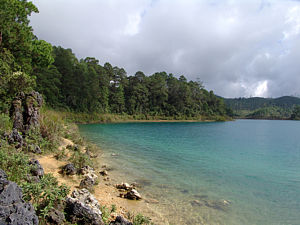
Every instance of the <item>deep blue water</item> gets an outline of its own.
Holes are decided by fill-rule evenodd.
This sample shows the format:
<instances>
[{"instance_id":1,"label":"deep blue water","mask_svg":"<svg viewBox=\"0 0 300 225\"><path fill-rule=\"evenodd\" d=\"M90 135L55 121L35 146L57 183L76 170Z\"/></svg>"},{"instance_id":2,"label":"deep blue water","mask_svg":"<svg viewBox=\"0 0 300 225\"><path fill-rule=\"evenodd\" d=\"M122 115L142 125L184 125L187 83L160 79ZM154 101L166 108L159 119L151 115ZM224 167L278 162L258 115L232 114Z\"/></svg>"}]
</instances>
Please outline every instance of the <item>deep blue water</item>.
<instances>
[{"instance_id":1,"label":"deep blue water","mask_svg":"<svg viewBox=\"0 0 300 225\"><path fill-rule=\"evenodd\" d=\"M82 134L102 148L104 152L104 157L108 157L116 170L132 181L136 180L146 184L141 191L146 195L159 200L160 204L155 207L169 217L172 224L184 224L183 220L187 224L300 224L300 121L238 120L231 122L189 123L131 123L79 125ZM221 205L224 200L228 201L231 205ZM119 157L111 157L111 153L116 153ZM201 204L192 204L196 199ZM216 203L223 206L215 207ZM212 204L204 204L208 202Z\"/></svg>"}]
</instances>

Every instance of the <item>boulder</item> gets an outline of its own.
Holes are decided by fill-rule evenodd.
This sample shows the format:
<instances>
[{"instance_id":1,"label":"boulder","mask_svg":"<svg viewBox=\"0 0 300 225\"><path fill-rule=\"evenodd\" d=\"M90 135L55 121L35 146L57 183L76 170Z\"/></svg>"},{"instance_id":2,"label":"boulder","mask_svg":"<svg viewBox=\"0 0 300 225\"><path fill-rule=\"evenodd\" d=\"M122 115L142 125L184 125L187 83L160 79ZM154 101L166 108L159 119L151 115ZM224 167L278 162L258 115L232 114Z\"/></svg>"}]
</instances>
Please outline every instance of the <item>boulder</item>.
<instances>
[{"instance_id":1,"label":"boulder","mask_svg":"<svg viewBox=\"0 0 300 225\"><path fill-rule=\"evenodd\" d=\"M132 186L127 183L120 183L122 184L117 184L116 187L118 189L125 190L129 190L133 188Z\"/></svg>"},{"instance_id":2,"label":"boulder","mask_svg":"<svg viewBox=\"0 0 300 225\"><path fill-rule=\"evenodd\" d=\"M95 173L94 169L92 167L88 166L85 166L81 168L79 172L80 175L85 175L93 173Z\"/></svg>"},{"instance_id":3,"label":"boulder","mask_svg":"<svg viewBox=\"0 0 300 225\"><path fill-rule=\"evenodd\" d=\"M84 176L84 179L81 181L80 186L82 188L87 187L87 188L91 187L91 186L96 184L96 180L98 177L95 173L94 169L92 167L88 166L85 166L80 169L79 174L80 174Z\"/></svg>"},{"instance_id":4,"label":"boulder","mask_svg":"<svg viewBox=\"0 0 300 225\"><path fill-rule=\"evenodd\" d=\"M0 170L0 224L7 224L20 225L18 224L27 225L38 225L39 222L34 209L31 203L24 202L22 198L22 191L20 187L15 183L8 180L6 175L4 171Z\"/></svg>"},{"instance_id":5,"label":"boulder","mask_svg":"<svg viewBox=\"0 0 300 225\"><path fill-rule=\"evenodd\" d=\"M77 171L77 170L73 164L71 163L67 164L62 168L62 173L66 174L67 175L75 175Z\"/></svg>"},{"instance_id":6,"label":"boulder","mask_svg":"<svg viewBox=\"0 0 300 225\"><path fill-rule=\"evenodd\" d=\"M44 173L43 167L41 165L37 159L32 159L29 161L29 165L33 166L32 167L30 170L31 175L36 177L40 179L41 178L43 177Z\"/></svg>"},{"instance_id":7,"label":"boulder","mask_svg":"<svg viewBox=\"0 0 300 225\"><path fill-rule=\"evenodd\" d=\"M121 216L117 216L115 220L115 221L110 222L110 225L133 225L132 222L131 222L127 220Z\"/></svg>"},{"instance_id":8,"label":"boulder","mask_svg":"<svg viewBox=\"0 0 300 225\"><path fill-rule=\"evenodd\" d=\"M21 134L20 134L16 128L13 128L12 132L10 134L6 134L5 136L7 139L9 144L16 144L15 147L18 148L22 147L23 145L23 138Z\"/></svg>"},{"instance_id":9,"label":"boulder","mask_svg":"<svg viewBox=\"0 0 300 225\"><path fill-rule=\"evenodd\" d=\"M80 188L85 188L90 189L94 186L92 185L95 185L95 180L88 176L87 176L82 180L81 180L80 184Z\"/></svg>"},{"instance_id":10,"label":"boulder","mask_svg":"<svg viewBox=\"0 0 300 225\"><path fill-rule=\"evenodd\" d=\"M52 224L59 225L64 223L65 219L64 213L54 208L53 209L52 208L46 217L48 222Z\"/></svg>"},{"instance_id":11,"label":"boulder","mask_svg":"<svg viewBox=\"0 0 300 225\"><path fill-rule=\"evenodd\" d=\"M102 213L100 210L100 206L98 202L92 194L86 189L83 189L79 190L74 190L70 197L67 197L66 202L66 209L65 209L69 220L73 223L83 224L100 225L104 225L104 222L102 220Z\"/></svg>"},{"instance_id":12,"label":"boulder","mask_svg":"<svg viewBox=\"0 0 300 225\"><path fill-rule=\"evenodd\" d=\"M100 174L100 175L104 176L108 176L108 174L107 170L103 170L99 172Z\"/></svg>"},{"instance_id":13,"label":"boulder","mask_svg":"<svg viewBox=\"0 0 300 225\"><path fill-rule=\"evenodd\" d=\"M138 193L136 189L132 189L130 190L125 194L122 196L125 198L133 200L140 200L142 198L140 194Z\"/></svg>"}]
</instances>

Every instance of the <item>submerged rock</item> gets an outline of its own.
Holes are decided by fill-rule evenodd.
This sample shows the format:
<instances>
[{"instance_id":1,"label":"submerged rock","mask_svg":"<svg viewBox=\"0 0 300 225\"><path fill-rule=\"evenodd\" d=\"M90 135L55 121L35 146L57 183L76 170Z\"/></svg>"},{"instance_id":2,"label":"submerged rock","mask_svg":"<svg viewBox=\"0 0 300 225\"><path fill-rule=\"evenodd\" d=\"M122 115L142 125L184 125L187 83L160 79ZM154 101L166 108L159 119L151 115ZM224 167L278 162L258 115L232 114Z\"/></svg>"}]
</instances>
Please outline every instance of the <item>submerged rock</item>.
<instances>
[{"instance_id":1,"label":"submerged rock","mask_svg":"<svg viewBox=\"0 0 300 225\"><path fill-rule=\"evenodd\" d=\"M67 175L75 175L77 171L77 170L73 164L71 163L67 164L62 168L62 173L66 174Z\"/></svg>"},{"instance_id":2,"label":"submerged rock","mask_svg":"<svg viewBox=\"0 0 300 225\"><path fill-rule=\"evenodd\" d=\"M121 216L117 216L115 220L111 222L110 221L110 225L132 225L132 223Z\"/></svg>"},{"instance_id":3,"label":"submerged rock","mask_svg":"<svg viewBox=\"0 0 300 225\"><path fill-rule=\"evenodd\" d=\"M102 213L100 210L100 206L98 202L95 198L88 190L84 189L80 190L74 190L70 197L67 197L66 202L66 211L67 215L71 221L71 222L75 222L79 224L103 225L105 225L104 224L102 220Z\"/></svg>"},{"instance_id":4,"label":"submerged rock","mask_svg":"<svg viewBox=\"0 0 300 225\"><path fill-rule=\"evenodd\" d=\"M22 198L22 191L20 187L15 183L8 180L6 175L4 171L0 169L0 224L29 225L38 225L38 218L33 207L30 203L25 202Z\"/></svg>"}]
</instances>

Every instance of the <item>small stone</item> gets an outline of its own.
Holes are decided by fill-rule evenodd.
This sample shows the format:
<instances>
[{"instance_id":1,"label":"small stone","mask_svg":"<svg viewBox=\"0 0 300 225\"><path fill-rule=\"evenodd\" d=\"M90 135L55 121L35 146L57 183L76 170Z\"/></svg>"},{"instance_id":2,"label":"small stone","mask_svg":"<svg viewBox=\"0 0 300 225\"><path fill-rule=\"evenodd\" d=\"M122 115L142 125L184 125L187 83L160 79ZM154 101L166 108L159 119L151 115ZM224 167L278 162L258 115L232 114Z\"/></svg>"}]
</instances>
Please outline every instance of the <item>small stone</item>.
<instances>
[{"instance_id":1,"label":"small stone","mask_svg":"<svg viewBox=\"0 0 300 225\"><path fill-rule=\"evenodd\" d=\"M63 167L62 172L67 175L75 175L77 171L77 170L73 164L72 163L68 163L70 164L67 164Z\"/></svg>"},{"instance_id":2,"label":"small stone","mask_svg":"<svg viewBox=\"0 0 300 225\"><path fill-rule=\"evenodd\" d=\"M108 172L105 170L103 170L99 172L100 174L100 175L104 176L108 176Z\"/></svg>"},{"instance_id":3,"label":"small stone","mask_svg":"<svg viewBox=\"0 0 300 225\"><path fill-rule=\"evenodd\" d=\"M115 221L110 222L110 225L132 225L132 223L121 216L117 216L115 220Z\"/></svg>"},{"instance_id":4,"label":"small stone","mask_svg":"<svg viewBox=\"0 0 300 225\"><path fill-rule=\"evenodd\" d=\"M81 180L80 184L80 188L84 188L91 189L95 183L95 180L88 176L87 176L82 180Z\"/></svg>"},{"instance_id":5,"label":"small stone","mask_svg":"<svg viewBox=\"0 0 300 225\"><path fill-rule=\"evenodd\" d=\"M120 183L122 184L117 184L116 187L117 189L121 189L126 190L132 189L132 185L131 187L128 183Z\"/></svg>"},{"instance_id":6,"label":"small stone","mask_svg":"<svg viewBox=\"0 0 300 225\"><path fill-rule=\"evenodd\" d=\"M131 190L127 192L124 196L124 198L130 199L133 200L140 200L142 198L141 195L136 191L138 190L132 189Z\"/></svg>"}]
</instances>

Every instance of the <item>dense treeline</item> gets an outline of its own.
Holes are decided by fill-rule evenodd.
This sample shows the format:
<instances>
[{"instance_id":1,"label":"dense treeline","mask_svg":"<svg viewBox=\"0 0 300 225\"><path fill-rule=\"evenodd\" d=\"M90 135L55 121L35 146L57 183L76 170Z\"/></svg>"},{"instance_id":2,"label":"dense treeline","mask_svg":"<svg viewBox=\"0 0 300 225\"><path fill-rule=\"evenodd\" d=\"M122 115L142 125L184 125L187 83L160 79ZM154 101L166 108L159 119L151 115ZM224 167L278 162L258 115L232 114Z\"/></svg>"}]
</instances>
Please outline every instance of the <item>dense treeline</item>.
<instances>
[{"instance_id":1,"label":"dense treeline","mask_svg":"<svg viewBox=\"0 0 300 225\"><path fill-rule=\"evenodd\" d=\"M51 66L35 70L35 74L37 78L37 90L44 94L49 105L53 107L61 107L80 112L120 113L124 113L132 115L136 114L157 115L176 117L186 117L191 118L203 115L208 117L213 116L224 116L226 113L226 109L222 100L214 95L213 91L207 92L199 82L189 81L183 76L177 78L171 74L164 72L159 72L147 77L143 72L139 71L132 76L128 76L125 70L106 62L102 67L97 59L89 57L79 60L76 58L71 49L65 49L61 47L53 47L53 52L54 62Z\"/></svg>"},{"instance_id":2,"label":"dense treeline","mask_svg":"<svg viewBox=\"0 0 300 225\"><path fill-rule=\"evenodd\" d=\"M224 99L225 104L231 109L232 109L233 113L236 117L244 118L257 119L296 119L299 112L300 98L295 97L291 96L284 96L277 98L262 98L260 97L246 98Z\"/></svg>"},{"instance_id":3,"label":"dense treeline","mask_svg":"<svg viewBox=\"0 0 300 225\"><path fill-rule=\"evenodd\" d=\"M109 63L101 65L96 58L88 57L84 59L77 59L71 49L65 49L61 47L54 47L45 41L36 39L29 24L28 16L33 12L38 12L37 8L30 2L14 0L1 0L0 9L2 13L0 20L1 27L0 50L0 71L1 75L0 86L0 111L9 111L11 99L19 92L28 92L34 89L43 94L48 106L78 112L114 113L119 114L161 116L184 119L189 118L215 118L225 116L227 111L222 99L215 96L213 92L205 90L201 83L187 80L183 75L178 78L171 74L164 72L155 73L148 77L140 71L129 77L125 70Z\"/></svg>"}]
</instances>

